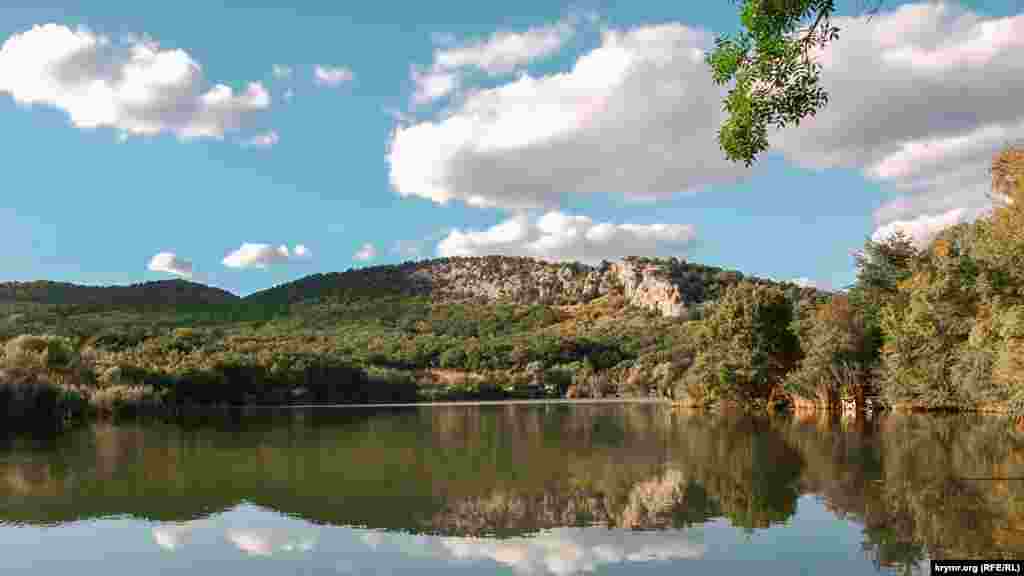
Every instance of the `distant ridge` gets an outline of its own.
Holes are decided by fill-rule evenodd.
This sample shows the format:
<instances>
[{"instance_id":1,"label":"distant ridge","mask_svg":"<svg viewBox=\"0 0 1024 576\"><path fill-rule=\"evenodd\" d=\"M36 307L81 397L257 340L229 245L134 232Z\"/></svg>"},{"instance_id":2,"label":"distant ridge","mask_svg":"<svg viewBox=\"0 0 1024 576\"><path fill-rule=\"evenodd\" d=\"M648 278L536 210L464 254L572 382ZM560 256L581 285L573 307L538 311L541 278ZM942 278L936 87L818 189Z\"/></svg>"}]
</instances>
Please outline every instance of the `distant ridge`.
<instances>
[{"instance_id":1,"label":"distant ridge","mask_svg":"<svg viewBox=\"0 0 1024 576\"><path fill-rule=\"evenodd\" d=\"M88 286L48 281L0 283L0 302L27 302L49 305L87 305L139 307L214 305L220 304L287 305L305 301L324 301L397 296L423 296L438 302L468 301L555 305L581 304L613 292L622 294L629 304L674 317L684 316L688 307L716 299L727 286L745 280L757 283L777 284L796 290L795 295L816 290L749 276L736 271L698 264L675 258L626 257L619 261L592 266L575 262L553 262L525 257L495 256L439 258L310 275L251 294L243 298L224 290L180 279L156 281L123 286Z\"/></svg>"},{"instance_id":2,"label":"distant ridge","mask_svg":"<svg viewBox=\"0 0 1024 576\"><path fill-rule=\"evenodd\" d=\"M792 290L794 295L816 292L811 288L803 289L789 282L778 282L745 275L741 272L693 263L677 258L627 257L615 262L604 262L595 266L574 262L552 262L526 257L493 256L439 258L308 276L251 294L243 301L262 304L289 304L304 301L327 300L394 295L428 296L435 301L452 301L513 302L521 304L572 305L585 303L613 292L622 294L629 304L674 317L683 316L689 306L716 299L726 287L744 280L760 284L776 284Z\"/></svg>"},{"instance_id":3,"label":"distant ridge","mask_svg":"<svg viewBox=\"0 0 1024 576\"><path fill-rule=\"evenodd\" d=\"M241 300L238 296L222 289L180 279L171 279L127 285L101 286L92 286L50 281L0 282L0 302L27 302L51 305L155 306L201 305L233 303Z\"/></svg>"}]
</instances>

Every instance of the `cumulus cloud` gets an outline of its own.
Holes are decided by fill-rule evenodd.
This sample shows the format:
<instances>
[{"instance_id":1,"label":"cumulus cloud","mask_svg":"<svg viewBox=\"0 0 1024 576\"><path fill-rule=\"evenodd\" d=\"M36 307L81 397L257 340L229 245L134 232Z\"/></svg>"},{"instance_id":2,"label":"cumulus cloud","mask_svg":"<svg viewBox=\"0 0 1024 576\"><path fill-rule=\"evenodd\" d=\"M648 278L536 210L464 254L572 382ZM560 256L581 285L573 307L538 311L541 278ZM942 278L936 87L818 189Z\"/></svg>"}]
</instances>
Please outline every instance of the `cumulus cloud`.
<instances>
[{"instance_id":1,"label":"cumulus cloud","mask_svg":"<svg viewBox=\"0 0 1024 576\"><path fill-rule=\"evenodd\" d=\"M293 73L292 67L286 65L274 64L272 68L272 73L275 78L280 79L286 79L291 77Z\"/></svg>"},{"instance_id":2,"label":"cumulus cloud","mask_svg":"<svg viewBox=\"0 0 1024 576\"><path fill-rule=\"evenodd\" d=\"M932 215L925 214L909 220L895 220L877 228L872 237L872 241L879 242L885 240L896 233L901 232L912 239L916 246L924 248L941 230L965 221L966 209L954 209L946 212Z\"/></svg>"},{"instance_id":3,"label":"cumulus cloud","mask_svg":"<svg viewBox=\"0 0 1024 576\"><path fill-rule=\"evenodd\" d=\"M248 147L265 148L269 148L275 145L279 142L279 136L277 132L272 130L255 136L247 140L243 144L243 146Z\"/></svg>"},{"instance_id":4,"label":"cumulus cloud","mask_svg":"<svg viewBox=\"0 0 1024 576\"><path fill-rule=\"evenodd\" d=\"M354 77L352 71L345 67L334 67L318 65L314 69L314 82L319 86L337 87L349 81Z\"/></svg>"},{"instance_id":5,"label":"cumulus cloud","mask_svg":"<svg viewBox=\"0 0 1024 576\"><path fill-rule=\"evenodd\" d=\"M314 530L304 530L300 531L277 528L246 528L244 529L228 529L226 535L227 539L231 542L240 550L251 556L270 556L279 552L310 551L315 547L318 537L318 532Z\"/></svg>"},{"instance_id":6,"label":"cumulus cloud","mask_svg":"<svg viewBox=\"0 0 1024 576\"><path fill-rule=\"evenodd\" d=\"M152 257L148 265L150 271L166 273L179 276L186 278L191 278L193 274L193 266L192 262L186 259L182 258L171 252L160 252Z\"/></svg>"},{"instance_id":7,"label":"cumulus cloud","mask_svg":"<svg viewBox=\"0 0 1024 576\"><path fill-rule=\"evenodd\" d=\"M749 171L726 160L714 142L721 119L723 89L714 85L702 54L712 44L708 33L675 24L605 31L601 46L579 58L570 72L536 77L526 74L505 85L473 92L437 119L396 127L389 144L390 184L400 195L423 197L442 204L457 199L472 205L508 208L553 208L562 194L619 193L631 198L656 199L720 182L733 182Z\"/></svg>"},{"instance_id":8,"label":"cumulus cloud","mask_svg":"<svg viewBox=\"0 0 1024 576\"><path fill-rule=\"evenodd\" d=\"M906 5L869 19L835 19L843 34L820 55L823 85L833 94L828 107L813 118L772 136L773 145L796 164L810 168L845 167L859 168L866 177L892 187L901 195L883 205L875 214L879 235L894 227L911 227L917 234L932 235L935 226L958 222L961 216L971 219L988 206L989 164L994 153L1006 143L1024 137L1024 110L1016 95L1024 92L1024 14L1000 18L982 17L953 4L934 2Z\"/></svg>"},{"instance_id":9,"label":"cumulus cloud","mask_svg":"<svg viewBox=\"0 0 1024 576\"><path fill-rule=\"evenodd\" d=\"M310 254L304 245L297 245L292 253L287 246L283 245L275 247L269 244L257 243L243 243L241 247L228 254L222 261L225 266L233 268L246 269L250 268L265 269L272 265L284 262L296 258L307 258Z\"/></svg>"},{"instance_id":10,"label":"cumulus cloud","mask_svg":"<svg viewBox=\"0 0 1024 576\"><path fill-rule=\"evenodd\" d=\"M523 32L499 31L484 39L477 39L458 46L453 36L435 34L434 41L442 47L434 51L433 64L425 73L413 67L412 78L416 86L413 102L419 104L445 97L457 88L460 71L480 70L492 76L509 73L533 61L550 56L560 50L575 34L576 18L570 18L555 24L531 28Z\"/></svg>"},{"instance_id":11,"label":"cumulus cloud","mask_svg":"<svg viewBox=\"0 0 1024 576\"><path fill-rule=\"evenodd\" d=\"M260 83L249 83L245 90L237 93L225 84L208 86L199 64L182 49L162 49L155 41L131 36L126 42L114 43L107 37L82 28L76 30L50 22L10 36L0 48L0 93L8 93L18 104L51 106L67 113L73 125L79 128L109 127L128 135L153 135L171 133L184 140L198 138L222 138L225 133L240 129L250 117L270 106L269 94Z\"/></svg>"},{"instance_id":12,"label":"cumulus cloud","mask_svg":"<svg viewBox=\"0 0 1024 576\"><path fill-rule=\"evenodd\" d=\"M615 224L608 222L596 222L585 216L552 211L531 222L527 215L517 215L485 230L451 230L437 246L437 255L443 257L492 255L528 256L553 261L576 261L595 264L605 259L612 260L632 255L655 256L678 256L687 252L696 237L694 226L682 224Z\"/></svg>"},{"instance_id":13,"label":"cumulus cloud","mask_svg":"<svg viewBox=\"0 0 1024 576\"><path fill-rule=\"evenodd\" d=\"M311 258L312 256L311 251L304 245L300 244L296 245L293 251L294 256L298 258Z\"/></svg>"},{"instance_id":14,"label":"cumulus cloud","mask_svg":"<svg viewBox=\"0 0 1024 576\"><path fill-rule=\"evenodd\" d=\"M354 259L360 261L369 261L377 257L377 251L374 245L370 243L364 243L358 251L353 256Z\"/></svg>"}]
</instances>

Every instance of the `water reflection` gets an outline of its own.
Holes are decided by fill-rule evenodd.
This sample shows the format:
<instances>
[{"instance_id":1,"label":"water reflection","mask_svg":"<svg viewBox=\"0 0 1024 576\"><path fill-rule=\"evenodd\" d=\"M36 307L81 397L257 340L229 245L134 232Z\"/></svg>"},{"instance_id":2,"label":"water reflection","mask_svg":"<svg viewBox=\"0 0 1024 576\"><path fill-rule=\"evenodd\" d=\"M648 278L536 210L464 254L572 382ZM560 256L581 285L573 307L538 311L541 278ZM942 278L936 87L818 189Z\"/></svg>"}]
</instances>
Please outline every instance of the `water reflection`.
<instances>
[{"instance_id":1,"label":"water reflection","mask_svg":"<svg viewBox=\"0 0 1024 576\"><path fill-rule=\"evenodd\" d=\"M452 537L340 527L321 527L293 520L283 519L274 511L243 505L212 519L185 523L162 523L152 528L153 539L161 549L185 553L187 546L217 545L219 536L246 555L266 557L291 553L307 553L322 545L327 548L346 551L345 557L334 561L335 567L344 566L343 572L358 572L379 567L381 555L431 561L444 566L460 565L465 568L488 566L505 566L520 574L566 575L594 571L603 566L630 563L664 562L669 560L699 558L704 554L699 532L675 530L652 532L635 532L593 527L551 529L526 536L504 539L473 537ZM242 518L251 526L246 528L238 527Z\"/></svg>"},{"instance_id":2,"label":"water reflection","mask_svg":"<svg viewBox=\"0 0 1024 576\"><path fill-rule=\"evenodd\" d=\"M302 530L308 534L296 534L288 531L269 528L240 528L228 530L226 538L240 550L252 556L270 556L277 552L291 552L296 551L307 552L312 550L317 540L317 531Z\"/></svg>"},{"instance_id":3,"label":"water reflection","mask_svg":"<svg viewBox=\"0 0 1024 576\"><path fill-rule=\"evenodd\" d=\"M446 555L457 560L475 560L486 559L516 569L519 573L564 575L595 571L601 565L658 561L702 557L703 547L699 544L691 542L689 532L676 530L649 533L593 528L560 528L540 532L531 536L506 539L468 538L443 538L438 542Z\"/></svg>"},{"instance_id":4,"label":"water reflection","mask_svg":"<svg viewBox=\"0 0 1024 576\"><path fill-rule=\"evenodd\" d=\"M213 414L167 423L97 425L52 438L6 438L0 458L0 570L34 562L57 562L52 543L89 525L97 548L132 548L139 563L111 566L107 573L173 573L174 559L271 560L333 573L373 572L383 563L389 570L486 572L504 569L520 574L568 574L609 571L629 565L631 571L714 565L721 574L743 572L735 559L775 559L782 574L842 563L854 574L888 570L913 572L929 557L1024 557L1024 437L1001 418L891 415L866 422L689 414L654 405L557 406L553 405L341 410ZM64 549L68 563L95 551Z\"/></svg>"},{"instance_id":5,"label":"water reflection","mask_svg":"<svg viewBox=\"0 0 1024 576\"><path fill-rule=\"evenodd\" d=\"M201 526L204 522L198 521L178 523L166 523L156 526L151 529L154 541L163 549L172 551L180 548L188 542L193 531L197 526Z\"/></svg>"}]
</instances>

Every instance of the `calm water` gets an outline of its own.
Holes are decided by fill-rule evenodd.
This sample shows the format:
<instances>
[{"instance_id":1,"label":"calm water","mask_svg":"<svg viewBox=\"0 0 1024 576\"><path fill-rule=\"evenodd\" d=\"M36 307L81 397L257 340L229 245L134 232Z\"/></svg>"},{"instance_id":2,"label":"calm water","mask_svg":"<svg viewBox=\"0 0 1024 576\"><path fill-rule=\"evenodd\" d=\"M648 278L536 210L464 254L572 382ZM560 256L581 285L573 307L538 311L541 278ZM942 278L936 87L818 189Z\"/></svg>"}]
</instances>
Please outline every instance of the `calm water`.
<instances>
[{"instance_id":1,"label":"calm water","mask_svg":"<svg viewBox=\"0 0 1024 576\"><path fill-rule=\"evenodd\" d=\"M566 574L859 574L927 572L927 557L1024 557L1024 479L1024 437L1000 418L891 416L860 423L687 414L659 404L424 407L227 412L168 423L94 425L54 438L8 438L0 444L0 573L129 575L162 574Z\"/></svg>"}]
</instances>

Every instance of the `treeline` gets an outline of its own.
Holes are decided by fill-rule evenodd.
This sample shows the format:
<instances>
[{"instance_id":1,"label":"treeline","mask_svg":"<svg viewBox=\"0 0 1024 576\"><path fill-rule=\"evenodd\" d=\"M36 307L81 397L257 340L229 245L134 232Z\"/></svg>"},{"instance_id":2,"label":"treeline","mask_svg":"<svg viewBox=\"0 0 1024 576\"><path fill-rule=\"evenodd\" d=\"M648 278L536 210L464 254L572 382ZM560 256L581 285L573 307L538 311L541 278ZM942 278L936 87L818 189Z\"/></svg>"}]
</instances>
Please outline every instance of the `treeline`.
<instances>
[{"instance_id":1,"label":"treeline","mask_svg":"<svg viewBox=\"0 0 1024 576\"><path fill-rule=\"evenodd\" d=\"M141 283L127 286L86 286L62 282L44 281L22 282L0 282L0 301L34 302L42 304L124 306L147 306L157 302L163 305L191 304L219 304L239 301L238 297L221 289L179 279Z\"/></svg>"},{"instance_id":2,"label":"treeline","mask_svg":"<svg viewBox=\"0 0 1024 576\"><path fill-rule=\"evenodd\" d=\"M1006 149L993 160L993 210L972 223L964 223L944 230L922 248L899 234L880 243L869 242L858 259L857 283L847 294L835 296L798 320L805 356L787 383L792 391L806 395L829 396L877 391L886 405L925 409L994 409L1018 414L1024 411L1024 255L1024 149Z\"/></svg>"},{"instance_id":3,"label":"treeline","mask_svg":"<svg viewBox=\"0 0 1024 576\"><path fill-rule=\"evenodd\" d=\"M923 247L900 233L878 242L868 241L857 259L857 280L849 290L820 299L808 306L794 307L777 288L741 284L729 289L696 328L697 350L694 363L685 376L687 396L698 403L726 399L748 405L770 404L782 401L833 407L846 398L860 405L874 395L882 406L937 410L992 410L1021 414L1024 410L1024 149L1006 149L993 160L993 209L975 221L945 229Z\"/></svg>"}]
</instances>

